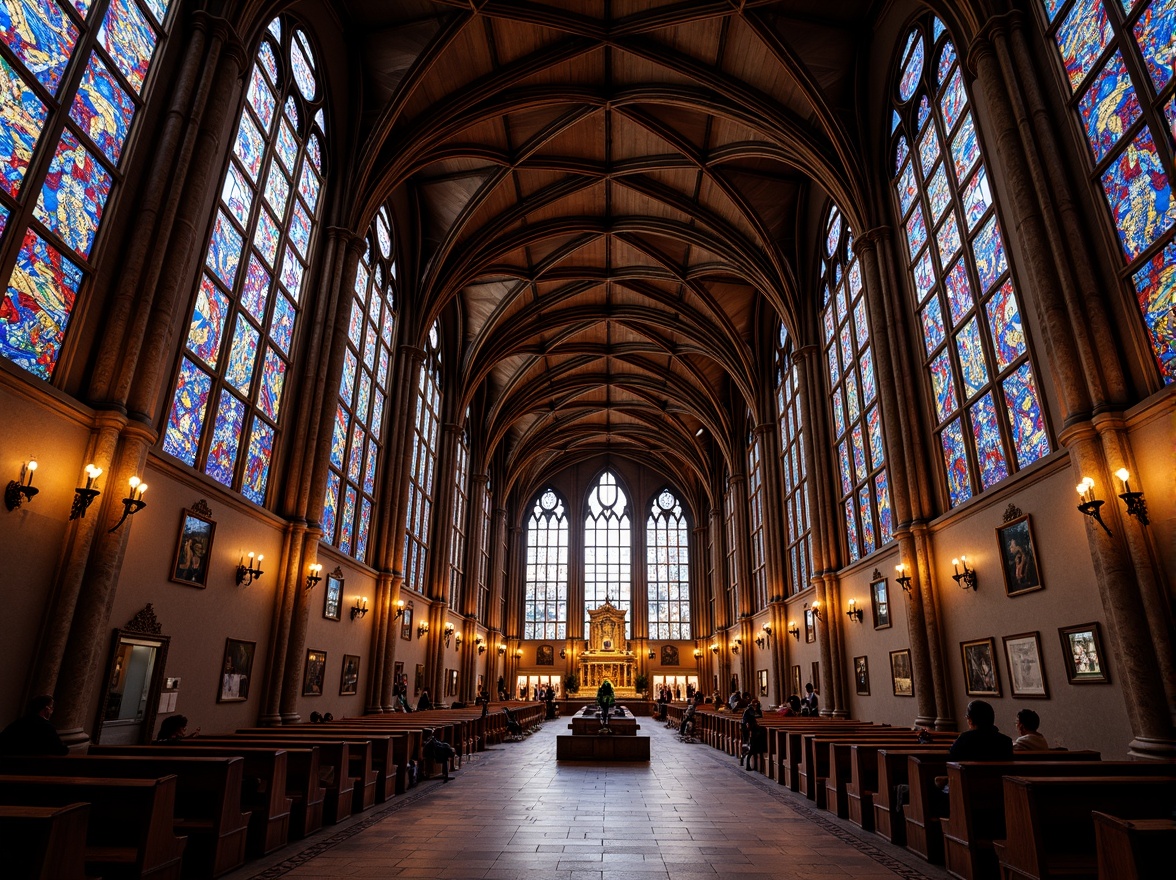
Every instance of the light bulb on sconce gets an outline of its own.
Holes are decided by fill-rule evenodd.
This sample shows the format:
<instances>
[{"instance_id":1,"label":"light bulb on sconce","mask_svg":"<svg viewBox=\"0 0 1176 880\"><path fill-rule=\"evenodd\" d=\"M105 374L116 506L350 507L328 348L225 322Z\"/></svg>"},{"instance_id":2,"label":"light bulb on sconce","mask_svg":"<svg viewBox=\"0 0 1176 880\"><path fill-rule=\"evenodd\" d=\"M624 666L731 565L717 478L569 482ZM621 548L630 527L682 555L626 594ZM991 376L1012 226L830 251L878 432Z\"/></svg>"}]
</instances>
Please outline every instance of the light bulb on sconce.
<instances>
[{"instance_id":1,"label":"light bulb on sconce","mask_svg":"<svg viewBox=\"0 0 1176 880\"><path fill-rule=\"evenodd\" d=\"M651 648L648 652L648 658L651 660L655 659L656 655L656 651L655 650Z\"/></svg>"},{"instance_id":2,"label":"light bulb on sconce","mask_svg":"<svg viewBox=\"0 0 1176 880\"><path fill-rule=\"evenodd\" d=\"M1125 468L1120 468L1115 474L1123 483L1123 492L1118 495L1125 503L1128 515L1135 517L1142 525L1149 525L1149 520L1146 502L1141 491L1131 492L1129 484L1130 473Z\"/></svg>"},{"instance_id":3,"label":"light bulb on sconce","mask_svg":"<svg viewBox=\"0 0 1176 880\"><path fill-rule=\"evenodd\" d=\"M860 624L863 620L864 613L862 609L857 607L856 599L850 599L848 603L848 609L846 613L851 620L855 620Z\"/></svg>"},{"instance_id":4,"label":"light bulb on sconce","mask_svg":"<svg viewBox=\"0 0 1176 880\"><path fill-rule=\"evenodd\" d=\"M443 632L444 644L448 648L454 635L455 628L453 624L449 622L447 622L444 627Z\"/></svg>"},{"instance_id":5,"label":"light bulb on sconce","mask_svg":"<svg viewBox=\"0 0 1176 880\"><path fill-rule=\"evenodd\" d=\"M1098 523L1108 534L1113 535L1101 517L1101 508L1105 502L1097 498L1094 491L1095 481L1087 476L1075 487L1082 502L1078 505L1078 510Z\"/></svg>"},{"instance_id":6,"label":"light bulb on sconce","mask_svg":"<svg viewBox=\"0 0 1176 880\"><path fill-rule=\"evenodd\" d=\"M368 611L368 602L366 597L361 597L357 596L354 604L350 611L351 619L353 621L357 618L365 616Z\"/></svg>"},{"instance_id":7,"label":"light bulb on sconce","mask_svg":"<svg viewBox=\"0 0 1176 880\"><path fill-rule=\"evenodd\" d=\"M813 601L811 608L813 615L816 620L822 620L821 609L821 603L818 601Z\"/></svg>"},{"instance_id":8,"label":"light bulb on sconce","mask_svg":"<svg viewBox=\"0 0 1176 880\"><path fill-rule=\"evenodd\" d=\"M952 576L958 585L963 589L977 590L977 576L975 570L968 567L966 556L962 556L957 559L953 558L952 562L955 572ZM960 571L959 565L963 565L963 570Z\"/></svg>"},{"instance_id":9,"label":"light bulb on sconce","mask_svg":"<svg viewBox=\"0 0 1176 880\"><path fill-rule=\"evenodd\" d=\"M499 644L497 647L497 651L500 656L505 654L507 649L505 645Z\"/></svg>"},{"instance_id":10,"label":"light bulb on sconce","mask_svg":"<svg viewBox=\"0 0 1176 880\"><path fill-rule=\"evenodd\" d=\"M898 573L896 580L902 588L907 594L911 594L912 589L911 584L912 579L908 573L908 568L903 562L895 566Z\"/></svg>"},{"instance_id":11,"label":"light bulb on sconce","mask_svg":"<svg viewBox=\"0 0 1176 880\"><path fill-rule=\"evenodd\" d=\"M794 622L792 622L787 630L788 634L798 641L800 637L800 631L798 625Z\"/></svg>"},{"instance_id":12,"label":"light bulb on sconce","mask_svg":"<svg viewBox=\"0 0 1176 880\"><path fill-rule=\"evenodd\" d=\"M85 487L77 487L69 518L71 521L85 516L86 511L97 496L101 494L99 489L93 487L94 482L104 471L91 463L84 468L87 478Z\"/></svg>"},{"instance_id":13,"label":"light bulb on sconce","mask_svg":"<svg viewBox=\"0 0 1176 880\"><path fill-rule=\"evenodd\" d=\"M256 556L252 551L248 553L248 562L247 565L243 557L236 570L236 584L239 586L249 586L254 580L259 579L262 575L261 563L265 556Z\"/></svg>"},{"instance_id":14,"label":"light bulb on sconce","mask_svg":"<svg viewBox=\"0 0 1176 880\"><path fill-rule=\"evenodd\" d=\"M710 649L713 654L717 655L719 651L719 646L713 643L710 645Z\"/></svg>"},{"instance_id":15,"label":"light bulb on sconce","mask_svg":"<svg viewBox=\"0 0 1176 880\"><path fill-rule=\"evenodd\" d=\"M771 644L772 628L769 622L762 623L761 629L763 633L764 646Z\"/></svg>"},{"instance_id":16,"label":"light bulb on sconce","mask_svg":"<svg viewBox=\"0 0 1176 880\"><path fill-rule=\"evenodd\" d=\"M137 475L129 478L129 495L122 500L124 511L122 516L116 524L110 529L109 534L117 531L126 520L143 509L147 504L141 499L148 487Z\"/></svg>"},{"instance_id":17,"label":"light bulb on sconce","mask_svg":"<svg viewBox=\"0 0 1176 880\"><path fill-rule=\"evenodd\" d=\"M404 614L405 610L405 604L404 600L398 600L395 604L396 610L393 618L398 620L402 618Z\"/></svg>"},{"instance_id":18,"label":"light bulb on sconce","mask_svg":"<svg viewBox=\"0 0 1176 880\"><path fill-rule=\"evenodd\" d=\"M306 590L310 590L322 580L321 576L322 564L315 563L308 566L308 573L306 576Z\"/></svg>"},{"instance_id":19,"label":"light bulb on sconce","mask_svg":"<svg viewBox=\"0 0 1176 880\"><path fill-rule=\"evenodd\" d=\"M19 480L9 481L5 494L5 502L7 509L11 511L21 507L24 501L30 501L39 492L39 488L32 486L33 476L37 468L37 461L32 458L22 465Z\"/></svg>"},{"instance_id":20,"label":"light bulb on sconce","mask_svg":"<svg viewBox=\"0 0 1176 880\"><path fill-rule=\"evenodd\" d=\"M521 647L516 649L515 654L516 657L521 659L523 655L523 650Z\"/></svg>"},{"instance_id":21,"label":"light bulb on sconce","mask_svg":"<svg viewBox=\"0 0 1176 880\"><path fill-rule=\"evenodd\" d=\"M741 647L741 639L737 638L732 641L731 647L730 645L732 654L737 655Z\"/></svg>"},{"instance_id":22,"label":"light bulb on sconce","mask_svg":"<svg viewBox=\"0 0 1176 880\"><path fill-rule=\"evenodd\" d=\"M559 656L560 656L560 659L566 659L567 653L567 652L566 648L561 648Z\"/></svg>"},{"instance_id":23,"label":"light bulb on sconce","mask_svg":"<svg viewBox=\"0 0 1176 880\"><path fill-rule=\"evenodd\" d=\"M418 625L417 630L418 640L424 636L429 632L429 628L427 621L421 621Z\"/></svg>"},{"instance_id":24,"label":"light bulb on sconce","mask_svg":"<svg viewBox=\"0 0 1176 880\"><path fill-rule=\"evenodd\" d=\"M702 658L703 652L697 648L693 650L693 654L696 660Z\"/></svg>"}]
</instances>

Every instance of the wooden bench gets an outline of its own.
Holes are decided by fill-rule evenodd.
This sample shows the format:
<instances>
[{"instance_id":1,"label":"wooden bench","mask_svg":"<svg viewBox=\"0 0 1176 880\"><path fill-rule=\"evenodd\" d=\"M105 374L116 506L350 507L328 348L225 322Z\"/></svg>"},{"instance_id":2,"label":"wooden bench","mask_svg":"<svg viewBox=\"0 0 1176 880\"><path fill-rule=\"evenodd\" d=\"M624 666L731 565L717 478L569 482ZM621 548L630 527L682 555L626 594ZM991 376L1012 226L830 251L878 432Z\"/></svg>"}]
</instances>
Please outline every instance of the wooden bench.
<instances>
[{"instance_id":1,"label":"wooden bench","mask_svg":"<svg viewBox=\"0 0 1176 880\"><path fill-rule=\"evenodd\" d=\"M1145 880L1154 874L1156 865L1171 865L1176 846L1176 821L1171 818L1147 819L1125 819L1094 810L1092 817L1094 822L1099 880Z\"/></svg>"},{"instance_id":2,"label":"wooden bench","mask_svg":"<svg viewBox=\"0 0 1176 880\"><path fill-rule=\"evenodd\" d=\"M802 736L803 760L800 770L800 780L803 793L821 809L827 808L826 785L830 772L830 744L837 742L849 744L858 743L884 743L890 745L918 745L915 732L905 730L897 731L892 728L845 733L825 734L806 733ZM931 734L936 741L948 744L958 735L950 732L939 732ZM848 782L848 751L845 751L845 781Z\"/></svg>"},{"instance_id":3,"label":"wooden bench","mask_svg":"<svg viewBox=\"0 0 1176 880\"><path fill-rule=\"evenodd\" d=\"M341 740L350 744L350 763L349 772L354 781L352 812L359 813L387 799L388 782L386 774L386 765L391 747L387 734L382 735L376 732L354 732L350 729L340 728L326 728L322 725L296 725L281 729L249 728L238 729L236 735L248 738L256 736L285 738L292 737L299 741L320 739Z\"/></svg>"},{"instance_id":4,"label":"wooden bench","mask_svg":"<svg viewBox=\"0 0 1176 880\"><path fill-rule=\"evenodd\" d=\"M814 740L814 752L823 747L825 751L824 806L840 818L849 819L849 787L853 780L853 750L855 746L873 744L877 746L892 745L909 746L914 749L925 748L930 746L918 743L916 735L913 731L896 731L889 734L872 733L826 739L822 747L820 739ZM940 735L937 739L941 746L946 735Z\"/></svg>"},{"instance_id":5,"label":"wooden bench","mask_svg":"<svg viewBox=\"0 0 1176 880\"><path fill-rule=\"evenodd\" d=\"M1171 818L1176 807L1176 778L1115 776L1097 778L1083 777L1042 778L1007 776L1003 779L1007 838L993 843L1002 874L1008 880L1097 880L1097 857L1093 811L1110 813L1124 819Z\"/></svg>"},{"instance_id":6,"label":"wooden bench","mask_svg":"<svg viewBox=\"0 0 1176 880\"><path fill-rule=\"evenodd\" d=\"M897 790L899 785L909 785L909 757L922 756L945 763L948 749L936 743L934 748L923 749L918 746L897 748L879 748L877 752L877 784L872 797L874 812L874 832L897 846L907 846L907 831L905 815L909 808L898 799Z\"/></svg>"},{"instance_id":7,"label":"wooden bench","mask_svg":"<svg viewBox=\"0 0 1176 880\"><path fill-rule=\"evenodd\" d=\"M0 775L0 802L10 805L51 807L83 802L91 804L86 832L85 863L87 872L113 880L179 880L186 837L177 837L173 831L177 781L174 775L153 779L104 778Z\"/></svg>"},{"instance_id":8,"label":"wooden bench","mask_svg":"<svg viewBox=\"0 0 1176 880\"><path fill-rule=\"evenodd\" d=\"M77 803L59 807L0 806L0 850L4 855L4 876L14 880L87 880L84 859L90 807L89 803Z\"/></svg>"}]
</instances>

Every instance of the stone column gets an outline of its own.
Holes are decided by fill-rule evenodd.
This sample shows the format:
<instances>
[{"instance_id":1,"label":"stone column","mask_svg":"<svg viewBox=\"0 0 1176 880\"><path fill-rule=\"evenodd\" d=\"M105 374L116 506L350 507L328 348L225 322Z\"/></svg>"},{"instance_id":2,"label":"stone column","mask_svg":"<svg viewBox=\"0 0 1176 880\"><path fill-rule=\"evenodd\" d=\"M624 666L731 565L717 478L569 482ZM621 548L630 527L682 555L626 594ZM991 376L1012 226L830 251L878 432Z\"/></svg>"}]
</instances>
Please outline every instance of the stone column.
<instances>
[{"instance_id":1,"label":"stone column","mask_svg":"<svg viewBox=\"0 0 1176 880\"><path fill-rule=\"evenodd\" d=\"M753 613L754 606L751 580L753 576L748 521L748 500L746 476L741 473L734 473L728 479L729 496L732 507L733 536L735 551L733 555L736 571L731 573L737 589L736 620L729 622L733 625Z\"/></svg>"}]
</instances>

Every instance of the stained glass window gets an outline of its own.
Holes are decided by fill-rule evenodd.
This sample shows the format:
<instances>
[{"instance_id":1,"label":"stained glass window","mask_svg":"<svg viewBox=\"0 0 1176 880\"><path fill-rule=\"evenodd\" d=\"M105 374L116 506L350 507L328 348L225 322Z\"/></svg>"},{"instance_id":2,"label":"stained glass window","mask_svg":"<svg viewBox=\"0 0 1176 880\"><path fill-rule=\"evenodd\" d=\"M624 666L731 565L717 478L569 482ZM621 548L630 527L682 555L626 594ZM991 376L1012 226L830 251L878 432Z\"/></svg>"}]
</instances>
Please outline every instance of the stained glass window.
<instances>
[{"instance_id":1,"label":"stained glass window","mask_svg":"<svg viewBox=\"0 0 1176 880\"><path fill-rule=\"evenodd\" d=\"M777 386L776 397L780 436L780 458L784 492L784 526L786 530L788 594L795 594L807 587L811 571L811 534L807 488L807 465L804 455L804 433L799 406L799 379L796 366L792 362L792 342L785 328L781 324L776 355ZM866 328L863 298L860 317L855 309L854 327ZM878 451L878 467L882 465L880 431L877 440L870 445ZM858 345L868 345L868 336L858 335Z\"/></svg>"},{"instance_id":2,"label":"stained glass window","mask_svg":"<svg viewBox=\"0 0 1176 880\"><path fill-rule=\"evenodd\" d=\"M689 568L690 564L689 529L681 502L669 489L663 489L652 502L646 528L647 579L648 599L648 638L660 640L686 640L692 638L689 593Z\"/></svg>"},{"instance_id":3,"label":"stained glass window","mask_svg":"<svg viewBox=\"0 0 1176 880\"><path fill-rule=\"evenodd\" d=\"M452 507L450 545L450 574L448 596L449 607L460 610L461 593L464 579L464 559L466 544L466 522L469 476L469 437L467 431L463 431L456 448L456 459L454 469L455 487ZM470 414L467 409L467 423Z\"/></svg>"},{"instance_id":4,"label":"stained glass window","mask_svg":"<svg viewBox=\"0 0 1176 880\"><path fill-rule=\"evenodd\" d=\"M389 389L387 364L390 360L395 322L395 300L393 283L381 269L388 261L376 253L372 243L375 234L369 229L368 246L359 261L349 303L349 331L333 426L329 464L332 470L324 501L323 540L364 562L369 544L368 526L376 504L378 466L384 442L384 418ZM349 518L341 517L342 502L350 490L361 501ZM296 307L282 296L282 313L293 313ZM383 207L377 215L385 223Z\"/></svg>"},{"instance_id":5,"label":"stained glass window","mask_svg":"<svg viewBox=\"0 0 1176 880\"><path fill-rule=\"evenodd\" d=\"M611 471L604 471L588 496L588 510L585 521L584 560L585 632L588 632L588 609L595 609L608 600L615 607L630 611L626 618L626 638L631 638L631 525L626 494Z\"/></svg>"},{"instance_id":6,"label":"stained glass window","mask_svg":"<svg viewBox=\"0 0 1176 880\"><path fill-rule=\"evenodd\" d=\"M523 639L566 639L567 631L569 522L566 513L566 505L554 489L548 488L539 494L533 505L527 528L527 552L524 579L524 614Z\"/></svg>"},{"instance_id":7,"label":"stained glass window","mask_svg":"<svg viewBox=\"0 0 1176 880\"><path fill-rule=\"evenodd\" d=\"M481 502L481 531L478 537L479 542L478 559L478 589L477 620L486 625L491 625L488 616L490 608L489 603L491 580L491 571L492 495L489 481L484 481Z\"/></svg>"},{"instance_id":8,"label":"stained glass window","mask_svg":"<svg viewBox=\"0 0 1176 880\"><path fill-rule=\"evenodd\" d=\"M70 3L59 0L0 0L0 230L15 227L0 243L0 265L11 266L0 307L0 355L41 379L52 380L75 301L87 277L93 272L105 209L123 177L120 162L138 110L145 100L152 63L165 39L169 0L96 0Z\"/></svg>"},{"instance_id":9,"label":"stained glass window","mask_svg":"<svg viewBox=\"0 0 1176 880\"><path fill-rule=\"evenodd\" d=\"M425 359L421 366L417 384L417 403L412 436L410 440L411 452L404 552L402 564L406 585L417 592L425 592L426 564L430 539L432 510L435 496L434 487L434 472L438 448L441 412L441 361L438 330L435 324L427 339Z\"/></svg>"},{"instance_id":10,"label":"stained glass window","mask_svg":"<svg viewBox=\"0 0 1176 880\"><path fill-rule=\"evenodd\" d=\"M748 509L752 556L752 574L751 578L753 607L757 611L767 607L767 579L765 565L765 557L763 469L760 444L758 437L753 435L749 439L747 451L748 461Z\"/></svg>"},{"instance_id":11,"label":"stained glass window","mask_svg":"<svg viewBox=\"0 0 1176 880\"><path fill-rule=\"evenodd\" d=\"M1176 254L1176 207L1173 203L1172 178L1176 172L1173 151L1176 140L1176 0L1149 0L1142 2L1095 0L1046 0L1042 5L1043 25L1057 46L1062 73L1071 94L1070 101L1088 144L1092 182L1100 190L1124 256L1122 276L1136 302L1163 383L1176 382L1176 293L1172 283Z\"/></svg>"},{"instance_id":12,"label":"stained glass window","mask_svg":"<svg viewBox=\"0 0 1176 880\"><path fill-rule=\"evenodd\" d=\"M933 55L941 61L935 76L923 75L912 95L932 108L924 115L915 109L916 100L903 99L904 88L897 86L895 105L902 119L895 135L916 142L932 138L950 145L946 155L930 155L921 151L907 157L894 176L898 212L908 226L922 210L938 224L935 234L911 243L908 257L913 286L912 307L918 314L932 413L949 503L955 507L1052 451L1052 447L1031 363L1019 299L984 162L963 73L948 32L932 16L915 26L911 33L938 33ZM1025 376L1015 407L1004 390L1014 374Z\"/></svg>"}]
</instances>

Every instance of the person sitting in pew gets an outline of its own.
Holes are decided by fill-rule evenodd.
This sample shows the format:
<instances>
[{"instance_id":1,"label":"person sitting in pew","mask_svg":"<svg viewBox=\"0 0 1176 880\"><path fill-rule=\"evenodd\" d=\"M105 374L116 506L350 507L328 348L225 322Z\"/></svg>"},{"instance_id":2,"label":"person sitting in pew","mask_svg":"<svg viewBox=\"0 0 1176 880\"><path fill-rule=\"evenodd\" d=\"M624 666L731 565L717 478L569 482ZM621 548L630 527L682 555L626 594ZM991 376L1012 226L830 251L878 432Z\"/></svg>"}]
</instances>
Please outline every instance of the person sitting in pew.
<instances>
[{"instance_id":1,"label":"person sitting in pew","mask_svg":"<svg viewBox=\"0 0 1176 880\"><path fill-rule=\"evenodd\" d=\"M456 754L453 746L435 737L435 732L431 728L423 731L424 740L422 746L424 756L442 768L443 774L443 783L450 781L450 761Z\"/></svg>"},{"instance_id":2,"label":"person sitting in pew","mask_svg":"<svg viewBox=\"0 0 1176 880\"><path fill-rule=\"evenodd\" d=\"M949 749L948 761L1007 761L1012 760L1013 743L1010 737L1001 733L995 724L995 713L991 704L982 700L973 700L967 705L966 714L969 729L960 734Z\"/></svg>"},{"instance_id":3,"label":"person sitting in pew","mask_svg":"<svg viewBox=\"0 0 1176 880\"><path fill-rule=\"evenodd\" d=\"M432 709L432 703L427 689L422 691L419 700L418 699L417 711L427 711Z\"/></svg>"},{"instance_id":4,"label":"person sitting in pew","mask_svg":"<svg viewBox=\"0 0 1176 880\"><path fill-rule=\"evenodd\" d=\"M506 717L506 725L509 736L521 738L523 734L522 728L520 723L515 717L508 706L504 706L503 711Z\"/></svg>"},{"instance_id":5,"label":"person sitting in pew","mask_svg":"<svg viewBox=\"0 0 1176 880\"><path fill-rule=\"evenodd\" d=\"M69 754L69 749L62 742L56 729L50 722L54 709L54 698L47 694L34 697L28 701L25 715L9 724L0 734L0 755L52 755L63 756Z\"/></svg>"},{"instance_id":6,"label":"person sitting in pew","mask_svg":"<svg viewBox=\"0 0 1176 880\"><path fill-rule=\"evenodd\" d=\"M1019 736L1013 743L1013 750L1045 751L1050 749L1048 742L1044 736L1039 732L1040 719L1038 713L1030 709L1022 709L1016 714L1015 726Z\"/></svg>"},{"instance_id":7,"label":"person sitting in pew","mask_svg":"<svg viewBox=\"0 0 1176 880\"><path fill-rule=\"evenodd\" d=\"M777 711L778 715L786 717L798 717L801 713L801 701L799 696L794 694L789 697L786 702L781 705Z\"/></svg>"},{"instance_id":8,"label":"person sitting in pew","mask_svg":"<svg viewBox=\"0 0 1176 880\"><path fill-rule=\"evenodd\" d=\"M166 717L160 725L159 734L153 745L180 745L184 739L197 736L200 731L199 727L191 734L187 733L188 718L180 713Z\"/></svg>"}]
</instances>

